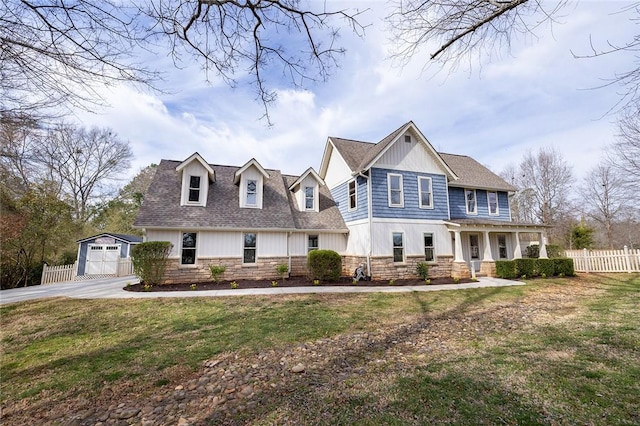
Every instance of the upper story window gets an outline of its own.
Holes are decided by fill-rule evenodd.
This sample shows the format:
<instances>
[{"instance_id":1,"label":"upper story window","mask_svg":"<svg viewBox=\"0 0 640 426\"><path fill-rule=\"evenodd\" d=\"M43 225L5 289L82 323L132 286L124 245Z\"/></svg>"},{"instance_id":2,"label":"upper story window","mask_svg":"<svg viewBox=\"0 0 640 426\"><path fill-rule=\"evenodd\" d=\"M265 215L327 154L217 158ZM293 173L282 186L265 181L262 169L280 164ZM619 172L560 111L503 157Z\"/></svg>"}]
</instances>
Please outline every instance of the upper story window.
<instances>
[{"instance_id":1,"label":"upper story window","mask_svg":"<svg viewBox=\"0 0 640 426\"><path fill-rule=\"evenodd\" d=\"M256 251L257 235L254 233L245 233L243 243L243 264L256 264Z\"/></svg>"},{"instance_id":2,"label":"upper story window","mask_svg":"<svg viewBox=\"0 0 640 426\"><path fill-rule=\"evenodd\" d=\"M473 214L473 215L477 214L477 212L476 191L471 189L465 189L465 194L466 210L467 214Z\"/></svg>"},{"instance_id":3,"label":"upper story window","mask_svg":"<svg viewBox=\"0 0 640 426\"><path fill-rule=\"evenodd\" d=\"M392 233L393 249L393 261L397 263L398 262L404 262L404 250L403 233Z\"/></svg>"},{"instance_id":4,"label":"upper story window","mask_svg":"<svg viewBox=\"0 0 640 426\"><path fill-rule=\"evenodd\" d=\"M419 190L419 202L420 208L433 208L432 183L432 179L428 177L419 177L418 180L419 186L418 184Z\"/></svg>"},{"instance_id":5,"label":"upper story window","mask_svg":"<svg viewBox=\"0 0 640 426\"><path fill-rule=\"evenodd\" d=\"M498 195L497 192L493 191L491 192L487 192L488 204L489 215L499 215L498 199Z\"/></svg>"},{"instance_id":6,"label":"upper story window","mask_svg":"<svg viewBox=\"0 0 640 426\"><path fill-rule=\"evenodd\" d=\"M258 205L257 204L257 184L256 180L248 180L247 183L246 204L252 206Z\"/></svg>"},{"instance_id":7,"label":"upper story window","mask_svg":"<svg viewBox=\"0 0 640 426\"><path fill-rule=\"evenodd\" d=\"M189 183L188 202L199 202L200 200L201 180L201 176L190 176Z\"/></svg>"},{"instance_id":8,"label":"upper story window","mask_svg":"<svg viewBox=\"0 0 640 426\"><path fill-rule=\"evenodd\" d=\"M186 265L195 264L196 254L196 243L197 233L183 233L182 238L181 264Z\"/></svg>"},{"instance_id":9,"label":"upper story window","mask_svg":"<svg viewBox=\"0 0 640 426\"><path fill-rule=\"evenodd\" d=\"M412 142L410 141L412 140L410 135L404 135L404 141L408 143Z\"/></svg>"},{"instance_id":10,"label":"upper story window","mask_svg":"<svg viewBox=\"0 0 640 426\"><path fill-rule=\"evenodd\" d=\"M425 233L424 236L424 245L425 259L427 262L431 262L435 261L434 239L433 234L434 233Z\"/></svg>"},{"instance_id":11,"label":"upper story window","mask_svg":"<svg viewBox=\"0 0 640 426\"><path fill-rule=\"evenodd\" d=\"M309 235L308 238L308 252L310 252L319 248L319 239L318 235Z\"/></svg>"},{"instance_id":12,"label":"upper story window","mask_svg":"<svg viewBox=\"0 0 640 426\"><path fill-rule=\"evenodd\" d=\"M357 207L357 189L356 180L353 180L348 183L348 194L349 206L349 210L355 210Z\"/></svg>"},{"instance_id":13,"label":"upper story window","mask_svg":"<svg viewBox=\"0 0 640 426\"><path fill-rule=\"evenodd\" d=\"M304 193L305 201L304 199L305 210L314 210L315 206L315 189L314 187L306 186L304 189Z\"/></svg>"},{"instance_id":14,"label":"upper story window","mask_svg":"<svg viewBox=\"0 0 640 426\"><path fill-rule=\"evenodd\" d=\"M399 174L388 174L388 201L390 207L403 207L404 202L403 195L403 176Z\"/></svg>"}]
</instances>

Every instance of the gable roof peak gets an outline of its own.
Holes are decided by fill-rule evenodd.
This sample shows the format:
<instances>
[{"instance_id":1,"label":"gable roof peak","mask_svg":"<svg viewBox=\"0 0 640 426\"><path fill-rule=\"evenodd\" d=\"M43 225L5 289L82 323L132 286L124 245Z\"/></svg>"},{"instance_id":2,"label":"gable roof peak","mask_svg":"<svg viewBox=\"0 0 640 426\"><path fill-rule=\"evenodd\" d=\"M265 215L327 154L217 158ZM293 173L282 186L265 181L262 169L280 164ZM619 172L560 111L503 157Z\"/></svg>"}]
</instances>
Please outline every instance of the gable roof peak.
<instances>
[{"instance_id":1,"label":"gable roof peak","mask_svg":"<svg viewBox=\"0 0 640 426\"><path fill-rule=\"evenodd\" d=\"M211 166L210 166L198 152L195 152L183 161L179 163L176 167L176 172L180 172L189 164L194 161L198 161L206 170L209 176L210 180L215 181L215 173Z\"/></svg>"},{"instance_id":2,"label":"gable roof peak","mask_svg":"<svg viewBox=\"0 0 640 426\"><path fill-rule=\"evenodd\" d=\"M234 173L234 179L233 181L236 185L240 180L241 175L248 169L253 165L267 180L270 176L269 173L263 168L255 158L252 158Z\"/></svg>"},{"instance_id":3,"label":"gable roof peak","mask_svg":"<svg viewBox=\"0 0 640 426\"><path fill-rule=\"evenodd\" d=\"M300 175L289 187L289 190L292 191L298 186L299 186L306 177L310 175L320 184L318 185L324 185L324 182L322 178L317 174L313 168L314 167L309 167L305 172Z\"/></svg>"}]
</instances>

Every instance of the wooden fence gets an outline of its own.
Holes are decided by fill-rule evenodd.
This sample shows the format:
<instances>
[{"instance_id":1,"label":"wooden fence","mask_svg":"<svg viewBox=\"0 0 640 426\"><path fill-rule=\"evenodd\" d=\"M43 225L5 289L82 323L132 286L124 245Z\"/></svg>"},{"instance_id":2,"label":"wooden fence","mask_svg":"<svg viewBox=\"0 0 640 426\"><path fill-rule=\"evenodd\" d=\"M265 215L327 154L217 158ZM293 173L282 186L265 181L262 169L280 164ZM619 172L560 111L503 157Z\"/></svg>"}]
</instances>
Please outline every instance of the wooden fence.
<instances>
[{"instance_id":1,"label":"wooden fence","mask_svg":"<svg viewBox=\"0 0 640 426\"><path fill-rule=\"evenodd\" d=\"M621 250L569 250L565 251L565 256L574 259L574 268L576 272L626 272L630 273L635 272L640 272L640 249L630 249L626 246Z\"/></svg>"},{"instance_id":2,"label":"wooden fence","mask_svg":"<svg viewBox=\"0 0 640 426\"><path fill-rule=\"evenodd\" d=\"M117 268L117 273L109 275L109 274L77 276L77 262L71 265L51 266L44 264L41 282L42 285L49 284L72 281L112 277L117 277L134 275L133 270L133 266L130 258L119 258Z\"/></svg>"}]
</instances>

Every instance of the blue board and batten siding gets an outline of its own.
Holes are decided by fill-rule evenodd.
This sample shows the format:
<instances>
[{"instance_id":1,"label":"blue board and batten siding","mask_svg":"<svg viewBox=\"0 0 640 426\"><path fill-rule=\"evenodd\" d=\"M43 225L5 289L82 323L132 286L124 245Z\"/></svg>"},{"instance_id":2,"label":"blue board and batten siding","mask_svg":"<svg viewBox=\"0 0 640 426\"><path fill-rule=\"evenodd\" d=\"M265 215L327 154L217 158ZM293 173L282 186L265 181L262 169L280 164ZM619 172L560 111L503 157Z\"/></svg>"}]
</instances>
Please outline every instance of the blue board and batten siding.
<instances>
[{"instance_id":1,"label":"blue board and batten siding","mask_svg":"<svg viewBox=\"0 0 640 426\"><path fill-rule=\"evenodd\" d=\"M356 209L352 210L349 210L348 190L348 182L339 185L331 190L331 193L338 208L345 222L349 222L362 219L366 219L368 216L368 202L367 179L361 176L357 176L356 180L357 184L356 191Z\"/></svg>"},{"instance_id":2,"label":"blue board and batten siding","mask_svg":"<svg viewBox=\"0 0 640 426\"><path fill-rule=\"evenodd\" d=\"M446 176L428 173L422 173L376 168L371 169L372 182L373 216L381 218L421 219L434 220L449 220L447 197ZM404 207L389 207L387 177L388 173L398 174L402 175ZM418 181L419 177L431 177L432 185L433 208L420 208Z\"/></svg>"},{"instance_id":3,"label":"blue board and batten siding","mask_svg":"<svg viewBox=\"0 0 640 426\"><path fill-rule=\"evenodd\" d=\"M506 221L510 221L508 194L504 192L497 191L498 199L498 209L499 215L489 215L488 207L487 190L476 189L476 196L477 214L467 214L466 207L464 188L453 187L449 187L449 193L450 211L451 219L471 219L476 218Z\"/></svg>"}]
</instances>

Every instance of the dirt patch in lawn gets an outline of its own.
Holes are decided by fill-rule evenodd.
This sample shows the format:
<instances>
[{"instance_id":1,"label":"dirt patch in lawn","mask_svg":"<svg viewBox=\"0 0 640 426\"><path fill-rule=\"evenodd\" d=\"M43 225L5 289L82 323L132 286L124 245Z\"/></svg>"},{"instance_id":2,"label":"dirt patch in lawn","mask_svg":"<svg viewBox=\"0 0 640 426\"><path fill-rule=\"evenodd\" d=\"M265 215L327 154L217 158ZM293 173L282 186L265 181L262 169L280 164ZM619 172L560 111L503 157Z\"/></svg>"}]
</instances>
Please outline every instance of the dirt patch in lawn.
<instances>
[{"instance_id":1,"label":"dirt patch in lawn","mask_svg":"<svg viewBox=\"0 0 640 426\"><path fill-rule=\"evenodd\" d=\"M293 277L283 280L239 280L235 281L237 287L232 286L232 281L185 283L158 285L145 289L143 284L133 284L123 288L128 291L139 292L150 292L208 290L226 290L234 288L244 289L249 288L294 287L359 286L374 287L405 286L422 286L426 285L424 280L416 279L399 279L392 282L388 280L382 280L358 281L355 285L350 277L343 277L336 281L320 281L316 283L309 279L304 277ZM460 279L457 283L451 278L435 278L430 280L430 285L469 283L473 281L470 279Z\"/></svg>"}]
</instances>

